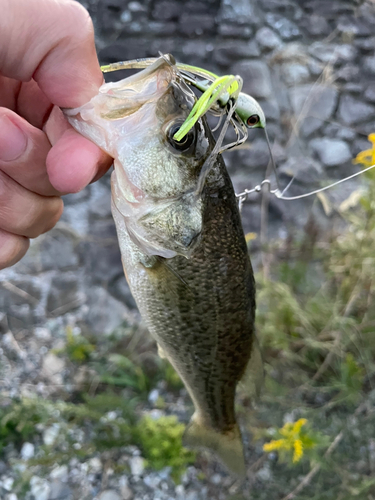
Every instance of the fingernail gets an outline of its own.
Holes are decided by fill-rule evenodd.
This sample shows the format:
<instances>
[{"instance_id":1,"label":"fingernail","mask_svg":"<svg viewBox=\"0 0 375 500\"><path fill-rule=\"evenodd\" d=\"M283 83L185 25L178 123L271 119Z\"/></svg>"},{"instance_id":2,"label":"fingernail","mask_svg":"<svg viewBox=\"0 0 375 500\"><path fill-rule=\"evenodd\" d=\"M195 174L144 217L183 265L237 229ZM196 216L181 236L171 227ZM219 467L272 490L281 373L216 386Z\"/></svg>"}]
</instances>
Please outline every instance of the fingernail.
<instances>
[{"instance_id":1,"label":"fingernail","mask_svg":"<svg viewBox=\"0 0 375 500\"><path fill-rule=\"evenodd\" d=\"M14 161L23 154L26 149L27 143L27 138L23 131L12 122L7 116L3 115L4 116L0 116L0 160L5 161Z\"/></svg>"}]
</instances>

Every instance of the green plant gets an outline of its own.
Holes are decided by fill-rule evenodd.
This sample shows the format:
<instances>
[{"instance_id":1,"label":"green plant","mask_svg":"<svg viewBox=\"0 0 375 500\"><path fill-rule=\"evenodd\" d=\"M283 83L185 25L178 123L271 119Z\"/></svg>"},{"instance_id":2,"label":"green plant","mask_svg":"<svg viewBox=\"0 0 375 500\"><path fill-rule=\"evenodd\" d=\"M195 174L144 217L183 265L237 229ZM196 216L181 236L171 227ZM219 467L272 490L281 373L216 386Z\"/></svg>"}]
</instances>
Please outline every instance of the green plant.
<instances>
[{"instance_id":1,"label":"green plant","mask_svg":"<svg viewBox=\"0 0 375 500\"><path fill-rule=\"evenodd\" d=\"M195 458L195 453L184 448L182 444L182 438L185 428L183 424L178 422L176 416L165 416L158 419L154 419L147 415L142 418L137 427L137 432L138 440L148 464L153 468L158 470L164 467L168 466L172 468L172 476L177 482L188 465L194 462Z\"/></svg>"}]
</instances>

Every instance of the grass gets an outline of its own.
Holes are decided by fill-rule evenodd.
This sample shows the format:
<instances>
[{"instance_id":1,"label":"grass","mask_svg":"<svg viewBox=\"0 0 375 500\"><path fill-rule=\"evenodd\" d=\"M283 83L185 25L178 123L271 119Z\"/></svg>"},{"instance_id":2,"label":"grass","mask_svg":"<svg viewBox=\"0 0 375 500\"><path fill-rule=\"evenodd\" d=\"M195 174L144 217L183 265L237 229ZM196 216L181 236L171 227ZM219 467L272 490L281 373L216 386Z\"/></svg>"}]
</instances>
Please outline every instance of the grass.
<instances>
[{"instance_id":1,"label":"grass","mask_svg":"<svg viewBox=\"0 0 375 500\"><path fill-rule=\"evenodd\" d=\"M324 500L375 499L375 246L375 180L370 172L368 192L360 198L356 208L341 215L349 222L345 233L332 236L331 241L320 242L308 232L298 241L288 241L284 248L279 242L273 250L275 263L269 273L257 273L257 329L267 375L262 397L258 403L251 403L245 388L239 390L238 414L245 433L251 438L249 446L250 464L248 489L233 494L232 498L248 498L249 491L259 500L288 500L292 498ZM74 456L84 461L105 451L109 453L114 471L127 471L126 466L117 459L128 444L137 445L151 470L170 466L176 482L196 456L183 448L181 440L184 426L176 417L167 415L155 420L145 412L149 392L163 380L165 390L157 405L168 413L168 404L179 396L182 384L171 366L158 358L147 333L127 326L102 342L67 329L65 347L57 352L66 362L73 374L87 368L87 377L74 392L47 399L38 398L2 399L0 406L0 453L13 448L19 452L24 442L31 441L36 445L36 454L19 480L17 492L23 492L30 477L29 467L41 466L48 470L55 464L65 464ZM55 425L58 431L53 444L45 445L44 433Z\"/></svg>"}]
</instances>

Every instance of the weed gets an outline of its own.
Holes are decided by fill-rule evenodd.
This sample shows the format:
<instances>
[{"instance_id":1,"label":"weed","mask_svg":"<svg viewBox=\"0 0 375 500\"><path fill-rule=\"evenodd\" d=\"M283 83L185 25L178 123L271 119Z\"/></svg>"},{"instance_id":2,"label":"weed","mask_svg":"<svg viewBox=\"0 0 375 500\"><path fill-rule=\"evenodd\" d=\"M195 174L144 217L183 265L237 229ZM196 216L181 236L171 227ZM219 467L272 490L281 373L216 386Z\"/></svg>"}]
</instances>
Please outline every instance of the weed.
<instances>
[{"instance_id":1,"label":"weed","mask_svg":"<svg viewBox=\"0 0 375 500\"><path fill-rule=\"evenodd\" d=\"M147 415L142 418L137 427L137 432L138 440L148 464L153 468L158 470L168 466L172 468L172 476L177 483L180 479L181 475L185 470L187 466L195 461L195 456L194 452L184 449L182 443L182 436L186 427L181 423L180 424L175 416L166 416L158 419L154 419Z\"/></svg>"}]
</instances>

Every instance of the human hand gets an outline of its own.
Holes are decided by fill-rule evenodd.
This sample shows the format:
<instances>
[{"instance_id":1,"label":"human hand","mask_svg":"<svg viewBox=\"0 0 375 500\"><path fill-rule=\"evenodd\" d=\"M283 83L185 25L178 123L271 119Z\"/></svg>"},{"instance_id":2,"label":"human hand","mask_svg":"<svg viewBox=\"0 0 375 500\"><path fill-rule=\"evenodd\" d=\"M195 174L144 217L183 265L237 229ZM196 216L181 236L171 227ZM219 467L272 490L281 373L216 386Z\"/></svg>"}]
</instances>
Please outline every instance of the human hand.
<instances>
[{"instance_id":1,"label":"human hand","mask_svg":"<svg viewBox=\"0 0 375 500\"><path fill-rule=\"evenodd\" d=\"M59 107L78 107L95 95L103 80L95 50L92 22L86 10L74 0L0 0L1 15L0 20L0 269L10 266L22 258L29 246L29 240L51 229L61 216L63 205L60 195L79 191L105 173L113 161L95 145L75 132L63 116Z\"/></svg>"}]
</instances>

